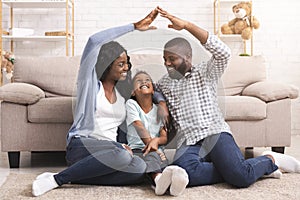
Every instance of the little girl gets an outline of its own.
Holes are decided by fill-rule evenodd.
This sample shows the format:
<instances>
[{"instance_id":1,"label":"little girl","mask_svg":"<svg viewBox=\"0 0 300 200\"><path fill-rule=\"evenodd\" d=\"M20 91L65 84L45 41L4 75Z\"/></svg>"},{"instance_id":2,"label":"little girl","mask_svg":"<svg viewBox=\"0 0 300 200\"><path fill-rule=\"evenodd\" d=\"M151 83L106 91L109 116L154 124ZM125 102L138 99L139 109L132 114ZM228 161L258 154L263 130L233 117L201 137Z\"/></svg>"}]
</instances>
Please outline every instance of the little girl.
<instances>
[{"instance_id":1,"label":"little girl","mask_svg":"<svg viewBox=\"0 0 300 200\"><path fill-rule=\"evenodd\" d=\"M189 181L188 176L185 170L177 166L168 166L168 161L163 151L163 147L161 145L167 144L167 131L165 127L162 123L157 121L157 105L152 102L152 97L154 90L151 77L145 71L139 71L133 78L133 88L132 97L126 103L126 107L127 115L126 119L128 131L127 134L128 145L132 150L135 155L138 155L145 160L147 166L146 171L148 177L150 177L155 186L155 191L156 195L163 195L170 186L170 194L174 196L180 195L184 190Z\"/></svg>"}]
</instances>

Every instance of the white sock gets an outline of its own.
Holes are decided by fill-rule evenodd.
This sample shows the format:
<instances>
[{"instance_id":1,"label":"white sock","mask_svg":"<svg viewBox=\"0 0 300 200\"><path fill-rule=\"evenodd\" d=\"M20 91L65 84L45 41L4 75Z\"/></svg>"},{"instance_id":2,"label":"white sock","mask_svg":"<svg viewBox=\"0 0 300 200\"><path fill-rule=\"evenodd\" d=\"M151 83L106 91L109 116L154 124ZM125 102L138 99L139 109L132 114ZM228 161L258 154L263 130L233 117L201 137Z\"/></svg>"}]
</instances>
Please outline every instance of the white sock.
<instances>
[{"instance_id":1,"label":"white sock","mask_svg":"<svg viewBox=\"0 0 300 200\"><path fill-rule=\"evenodd\" d=\"M272 173L268 175L264 175L264 177L267 177L280 179L282 175L282 172L278 169Z\"/></svg>"},{"instance_id":2,"label":"white sock","mask_svg":"<svg viewBox=\"0 0 300 200\"><path fill-rule=\"evenodd\" d=\"M44 178L49 176L53 176L59 173L46 172L44 173L43 173L37 176L36 179L36 180L39 179Z\"/></svg>"},{"instance_id":3,"label":"white sock","mask_svg":"<svg viewBox=\"0 0 300 200\"><path fill-rule=\"evenodd\" d=\"M171 183L172 173L172 167L171 169L168 165L163 171L163 172L155 177L154 181L156 185L155 190L155 194L158 195L163 195L169 187Z\"/></svg>"},{"instance_id":4,"label":"white sock","mask_svg":"<svg viewBox=\"0 0 300 200\"><path fill-rule=\"evenodd\" d=\"M182 194L184 191L186 187L189 182L189 180L188 175L184 169L178 166L174 166L173 172L172 175L172 180L170 188L170 194L174 196L178 196Z\"/></svg>"},{"instance_id":5,"label":"white sock","mask_svg":"<svg viewBox=\"0 0 300 200\"><path fill-rule=\"evenodd\" d=\"M275 152L271 151L267 151L263 152L263 155L270 155L274 158L275 162L279 169L283 170L285 172L291 172L300 173L300 162L293 157L288 155Z\"/></svg>"},{"instance_id":6,"label":"white sock","mask_svg":"<svg viewBox=\"0 0 300 200\"><path fill-rule=\"evenodd\" d=\"M39 196L53 189L58 187L59 186L56 182L54 178L54 175L49 175L45 174L44 177L40 175L40 178L35 180L33 183L32 188L32 194L35 196Z\"/></svg>"}]
</instances>

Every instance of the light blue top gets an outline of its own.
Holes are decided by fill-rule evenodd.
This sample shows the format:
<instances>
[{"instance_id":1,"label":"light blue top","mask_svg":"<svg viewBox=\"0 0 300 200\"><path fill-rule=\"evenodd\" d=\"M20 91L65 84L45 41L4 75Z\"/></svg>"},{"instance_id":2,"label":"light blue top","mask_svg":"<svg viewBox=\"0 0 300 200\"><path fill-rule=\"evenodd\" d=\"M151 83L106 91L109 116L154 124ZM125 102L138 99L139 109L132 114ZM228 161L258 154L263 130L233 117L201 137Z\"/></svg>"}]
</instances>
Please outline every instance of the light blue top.
<instances>
[{"instance_id":1,"label":"light blue top","mask_svg":"<svg viewBox=\"0 0 300 200\"><path fill-rule=\"evenodd\" d=\"M143 149L145 145L139 136L133 124L134 121L141 121L145 128L149 133L151 137L151 138L158 137L159 137L159 132L162 125L162 123L161 122L157 122L157 107L154 103L149 113L145 113L136 101L132 99L129 99L126 103L126 109L127 115L126 119L127 129L127 135L128 145L133 149Z\"/></svg>"},{"instance_id":2,"label":"light blue top","mask_svg":"<svg viewBox=\"0 0 300 200\"><path fill-rule=\"evenodd\" d=\"M96 109L96 97L100 87L100 82L97 78L95 67L99 51L102 45L115 39L125 34L134 30L134 24L128 24L128 25L111 28L97 33L91 36L88 41L84 49L81 59L77 82L77 97L75 109L74 114L74 121L68 133L67 140L67 144L72 137L76 135L88 137L92 132L94 128L94 113Z\"/></svg>"}]
</instances>

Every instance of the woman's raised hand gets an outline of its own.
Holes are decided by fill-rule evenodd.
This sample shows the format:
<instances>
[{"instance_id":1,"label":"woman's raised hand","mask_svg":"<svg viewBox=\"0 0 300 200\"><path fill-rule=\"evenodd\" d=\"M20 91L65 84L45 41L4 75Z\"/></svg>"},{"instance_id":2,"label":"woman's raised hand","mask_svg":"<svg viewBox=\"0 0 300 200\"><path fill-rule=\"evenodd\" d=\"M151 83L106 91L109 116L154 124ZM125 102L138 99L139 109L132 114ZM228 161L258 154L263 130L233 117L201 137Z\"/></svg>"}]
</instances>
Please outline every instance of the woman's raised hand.
<instances>
[{"instance_id":1,"label":"woman's raised hand","mask_svg":"<svg viewBox=\"0 0 300 200\"><path fill-rule=\"evenodd\" d=\"M153 21L154 21L158 14L158 7L156 8L149 13L145 18L135 23L134 24L135 29L142 31L150 30L155 29L157 28L154 26L150 26Z\"/></svg>"}]
</instances>

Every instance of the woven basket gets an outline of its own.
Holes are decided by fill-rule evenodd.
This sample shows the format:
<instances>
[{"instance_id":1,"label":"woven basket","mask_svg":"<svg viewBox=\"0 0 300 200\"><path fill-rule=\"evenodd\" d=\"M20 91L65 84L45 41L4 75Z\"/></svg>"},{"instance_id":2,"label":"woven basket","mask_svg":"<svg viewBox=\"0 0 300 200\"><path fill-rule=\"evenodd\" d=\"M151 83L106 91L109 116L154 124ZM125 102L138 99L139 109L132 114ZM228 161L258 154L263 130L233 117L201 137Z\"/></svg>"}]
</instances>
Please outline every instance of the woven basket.
<instances>
[{"instance_id":1,"label":"woven basket","mask_svg":"<svg viewBox=\"0 0 300 200\"><path fill-rule=\"evenodd\" d=\"M66 32L64 31L54 31L50 32L45 32L45 36L66 36Z\"/></svg>"},{"instance_id":2,"label":"woven basket","mask_svg":"<svg viewBox=\"0 0 300 200\"><path fill-rule=\"evenodd\" d=\"M9 35L9 32L4 30L2 30L2 34L5 35Z\"/></svg>"}]
</instances>

